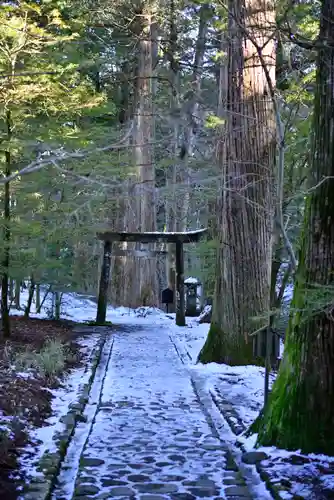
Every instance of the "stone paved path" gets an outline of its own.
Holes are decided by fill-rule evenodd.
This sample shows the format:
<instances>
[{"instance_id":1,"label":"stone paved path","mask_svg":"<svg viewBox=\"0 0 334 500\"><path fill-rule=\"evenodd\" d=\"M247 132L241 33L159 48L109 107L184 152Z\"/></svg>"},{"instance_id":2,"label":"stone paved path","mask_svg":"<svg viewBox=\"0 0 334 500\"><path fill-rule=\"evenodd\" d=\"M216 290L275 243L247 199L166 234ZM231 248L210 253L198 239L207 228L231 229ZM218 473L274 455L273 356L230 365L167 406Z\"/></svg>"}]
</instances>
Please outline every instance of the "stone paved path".
<instances>
[{"instance_id":1,"label":"stone paved path","mask_svg":"<svg viewBox=\"0 0 334 500\"><path fill-rule=\"evenodd\" d=\"M218 499L223 498L244 500L252 498L230 456L226 445L217 439L209 425L194 392L188 370L181 362L166 330L161 326L131 328L114 334L114 343L93 425L80 460L80 467L77 475L73 500L127 498L143 500L213 498Z\"/></svg>"}]
</instances>

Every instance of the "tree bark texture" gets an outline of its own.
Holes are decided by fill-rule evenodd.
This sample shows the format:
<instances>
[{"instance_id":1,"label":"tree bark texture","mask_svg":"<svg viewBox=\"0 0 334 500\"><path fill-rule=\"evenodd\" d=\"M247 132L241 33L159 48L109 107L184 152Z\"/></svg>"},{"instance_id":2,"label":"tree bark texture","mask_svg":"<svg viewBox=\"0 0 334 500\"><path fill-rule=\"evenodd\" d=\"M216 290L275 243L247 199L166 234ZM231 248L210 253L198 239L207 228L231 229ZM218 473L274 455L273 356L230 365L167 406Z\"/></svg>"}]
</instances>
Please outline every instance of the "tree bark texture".
<instances>
[{"instance_id":1,"label":"tree bark texture","mask_svg":"<svg viewBox=\"0 0 334 500\"><path fill-rule=\"evenodd\" d=\"M228 63L226 111L227 122L223 130L221 159L222 165L222 193L219 201L221 210L218 218L219 246L217 257L216 287L212 323L208 337L199 357L202 362L218 362L232 364L244 364L253 362L253 349L250 334L268 323L270 304L270 288L274 202L274 176L276 140L275 115L265 72L258 55L260 48L273 87L275 83L275 50L273 37L275 18L274 6L268 0L230 0L229 5Z\"/></svg>"},{"instance_id":2,"label":"tree bark texture","mask_svg":"<svg viewBox=\"0 0 334 500\"><path fill-rule=\"evenodd\" d=\"M154 67L157 57L157 31L155 7L154 2L148 6L142 3L136 7L136 19L131 28L134 36L138 42L136 48L136 60L132 68L127 67L124 79L132 73L135 84L131 103L126 100L127 85L123 82L122 102L124 106L132 104L125 116L133 116L133 130L131 138L131 143L133 154L133 170L128 176L123 198L118 197L119 204L116 217L110 222L116 230L133 232L156 231L155 169L154 160L154 109L153 105L154 97ZM112 299L113 303L134 307L142 305L157 305L159 301L159 291L157 275L157 262L154 258L145 260L130 256L112 257ZM140 249L141 243L124 243L115 244L115 250L119 249L128 251ZM123 112L120 120L124 120Z\"/></svg>"},{"instance_id":3,"label":"tree bark texture","mask_svg":"<svg viewBox=\"0 0 334 500\"><path fill-rule=\"evenodd\" d=\"M334 154L333 146L334 128L333 114L334 104L333 90L334 86L334 0L323 0L321 16L319 42L324 45L318 50L317 69L317 80L314 111L312 156L309 175L309 184L310 192L307 201L291 315L285 344L284 357L268 405L260 422L258 443L266 445L270 444L288 449L300 449L304 452L314 452L332 455L334 451L334 309L333 305L334 263Z\"/></svg>"},{"instance_id":4,"label":"tree bark texture","mask_svg":"<svg viewBox=\"0 0 334 500\"><path fill-rule=\"evenodd\" d=\"M155 171L153 142L154 138L154 115L152 79L153 73L152 59L154 55L154 41L155 25L154 14L149 7L146 12L144 9L144 21L143 30L139 44L139 53L138 57L139 63L137 84L138 92L138 103L135 132L135 162L139 182L136 191L138 201L139 231L156 231ZM159 301L157 273L157 261L150 259L141 259L137 264L139 271L139 281L137 285L137 294L140 304L147 305L158 305Z\"/></svg>"}]
</instances>

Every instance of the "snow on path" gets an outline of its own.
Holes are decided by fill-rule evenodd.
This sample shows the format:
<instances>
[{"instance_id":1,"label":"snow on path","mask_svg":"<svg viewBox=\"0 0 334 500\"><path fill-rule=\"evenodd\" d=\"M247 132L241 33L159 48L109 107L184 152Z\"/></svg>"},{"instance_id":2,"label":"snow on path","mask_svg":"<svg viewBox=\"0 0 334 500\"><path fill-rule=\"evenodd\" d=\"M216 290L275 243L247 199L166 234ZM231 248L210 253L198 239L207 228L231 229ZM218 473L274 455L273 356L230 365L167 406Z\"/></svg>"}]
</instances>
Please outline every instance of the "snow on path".
<instances>
[{"instance_id":1,"label":"snow on path","mask_svg":"<svg viewBox=\"0 0 334 500\"><path fill-rule=\"evenodd\" d=\"M226 444L218 439L203 413L202 408L194 392L187 369L181 362L169 337L167 329L157 325L134 326L129 325L114 333L114 345L101 396L100 404L80 462L81 466L77 480L74 499L98 494L100 498L131 498L150 499L152 494L155 500L166 498L189 499L204 497L209 498L225 498L225 493L251 499L247 489L229 463L230 457ZM58 498L69 500L67 496L58 491Z\"/></svg>"}]
</instances>

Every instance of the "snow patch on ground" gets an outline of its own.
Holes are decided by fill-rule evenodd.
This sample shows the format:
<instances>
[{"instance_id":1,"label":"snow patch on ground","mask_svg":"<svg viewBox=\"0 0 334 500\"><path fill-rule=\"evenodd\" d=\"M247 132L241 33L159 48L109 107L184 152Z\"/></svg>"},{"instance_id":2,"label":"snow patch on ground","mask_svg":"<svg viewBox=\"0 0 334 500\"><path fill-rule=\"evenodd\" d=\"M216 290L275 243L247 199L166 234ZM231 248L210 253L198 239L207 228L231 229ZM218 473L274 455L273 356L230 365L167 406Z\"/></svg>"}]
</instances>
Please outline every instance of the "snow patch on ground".
<instances>
[{"instance_id":1,"label":"snow patch on ground","mask_svg":"<svg viewBox=\"0 0 334 500\"><path fill-rule=\"evenodd\" d=\"M218 390L223 394L226 401L233 405L239 417L247 428L254 421L262 407L264 396L264 369L256 366L231 366L223 364L210 363L204 365L197 362L198 355L205 342L211 324L198 324L196 320L188 320L188 327L181 328L171 327L171 333L174 339L181 349L187 351L191 369L198 371L205 377L207 388L213 391ZM274 380L274 374L271 377L271 385Z\"/></svg>"},{"instance_id":2,"label":"snow patch on ground","mask_svg":"<svg viewBox=\"0 0 334 500\"><path fill-rule=\"evenodd\" d=\"M106 321L111 322L115 322L121 324L142 324L145 322L150 324L155 323L160 323L171 322L162 310L152 307L140 307L136 309L132 309L124 306L116 307L108 306L107 311ZM97 304L92 298L76 293L63 293L61 303L61 318L71 320L80 323L96 321ZM36 313L36 307L34 301L31 310L30 318L35 318L44 319L49 318L52 310L52 294L50 293L47 297L41 309L40 313ZM11 306L10 315L23 315L25 306L28 299L28 291L24 289L21 293L21 310L18 310ZM41 290L42 297L46 290Z\"/></svg>"},{"instance_id":3,"label":"snow patch on ground","mask_svg":"<svg viewBox=\"0 0 334 500\"><path fill-rule=\"evenodd\" d=\"M47 419L44 426L39 428L30 429L29 436L32 444L26 447L19 458L20 469L25 475L27 482L31 478L35 478L42 475L36 469L38 462L46 451L51 453L56 451L55 438L57 434L65 429L65 424L60 421L61 417L67 414L70 404L77 402L77 397L79 388L88 382L91 375L91 367L88 360L90 355L100 339L100 335L94 333L89 338L85 337L75 340L80 346L83 354L87 360L86 365L72 370L64 379L61 387L54 390L49 390L52 394L52 416Z\"/></svg>"}]
</instances>

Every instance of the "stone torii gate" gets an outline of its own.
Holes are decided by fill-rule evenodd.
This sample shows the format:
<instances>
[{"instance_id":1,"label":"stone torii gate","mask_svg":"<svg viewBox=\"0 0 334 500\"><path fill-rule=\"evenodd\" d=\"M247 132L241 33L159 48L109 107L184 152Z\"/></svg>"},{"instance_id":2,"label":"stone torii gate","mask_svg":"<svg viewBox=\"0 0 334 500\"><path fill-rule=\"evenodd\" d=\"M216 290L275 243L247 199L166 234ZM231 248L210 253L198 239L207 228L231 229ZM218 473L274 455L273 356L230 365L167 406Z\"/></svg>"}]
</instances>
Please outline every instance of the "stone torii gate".
<instances>
[{"instance_id":1,"label":"stone torii gate","mask_svg":"<svg viewBox=\"0 0 334 500\"><path fill-rule=\"evenodd\" d=\"M207 228L188 232L144 232L140 233L130 232L113 232L109 230L99 230L96 237L104 242L103 259L99 289L96 323L101 324L105 322L107 308L111 266L112 243L116 242L141 243L175 243L176 252L176 325L181 326L185 326L185 311L184 288L184 260L183 245L187 243L197 243L207 231ZM122 255L143 256L155 256L165 252L157 251L151 251L132 250L123 252Z\"/></svg>"}]
</instances>

